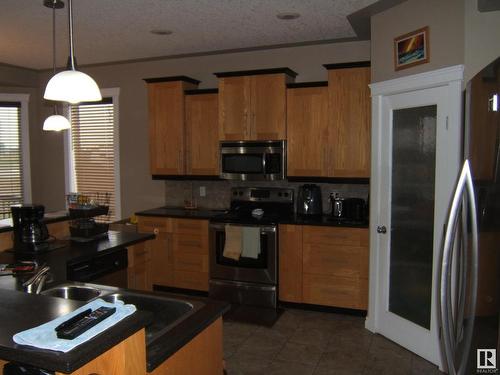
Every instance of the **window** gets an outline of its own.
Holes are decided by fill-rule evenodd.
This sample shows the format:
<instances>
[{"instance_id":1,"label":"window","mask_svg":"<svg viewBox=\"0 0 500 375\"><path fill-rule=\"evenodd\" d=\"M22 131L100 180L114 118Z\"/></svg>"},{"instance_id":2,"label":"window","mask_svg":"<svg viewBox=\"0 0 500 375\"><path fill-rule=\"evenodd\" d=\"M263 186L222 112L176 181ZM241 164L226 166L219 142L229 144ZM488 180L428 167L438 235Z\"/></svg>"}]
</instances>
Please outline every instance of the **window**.
<instances>
[{"instance_id":1,"label":"window","mask_svg":"<svg viewBox=\"0 0 500 375\"><path fill-rule=\"evenodd\" d=\"M29 95L9 94L0 94L0 219L10 218L11 214L10 209L11 205L26 203L31 203L31 192L29 158L28 114L28 105Z\"/></svg>"},{"instance_id":2,"label":"window","mask_svg":"<svg viewBox=\"0 0 500 375\"><path fill-rule=\"evenodd\" d=\"M97 102L87 102L69 106L69 114L71 126L68 143L69 154L68 167L69 171L68 192L77 192L90 194L102 203L109 204L109 214L105 220L110 222L120 219L119 168L118 137L118 89L102 90L103 101Z\"/></svg>"}]
</instances>

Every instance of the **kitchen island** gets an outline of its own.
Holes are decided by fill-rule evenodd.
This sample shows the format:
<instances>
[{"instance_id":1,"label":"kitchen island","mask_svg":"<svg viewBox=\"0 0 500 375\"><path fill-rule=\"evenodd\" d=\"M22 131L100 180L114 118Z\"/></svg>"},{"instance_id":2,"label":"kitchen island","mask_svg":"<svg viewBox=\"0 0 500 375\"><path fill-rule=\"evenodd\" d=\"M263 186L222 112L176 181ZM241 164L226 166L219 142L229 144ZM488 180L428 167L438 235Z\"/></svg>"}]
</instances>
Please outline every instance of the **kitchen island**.
<instances>
[{"instance_id":1,"label":"kitchen island","mask_svg":"<svg viewBox=\"0 0 500 375\"><path fill-rule=\"evenodd\" d=\"M183 297L161 293L150 293L103 286L108 294L144 296L153 299L166 298L197 306L185 316L176 320L153 339L147 337L148 332L158 316L138 307L138 311L96 337L67 353L39 349L15 344L12 339L13 334L39 325L72 311L87 303L43 295L33 295L22 292L21 279L11 276L2 276L0 282L0 366L9 361L14 361L60 373L87 374L170 374L222 374L222 314L229 308L226 303L203 298ZM84 245L68 242L65 247L38 256L37 260L49 264L55 275L50 287L55 287L58 283L65 282L65 269L67 262L76 259L85 259L96 254L109 253L115 249L139 243L155 237L149 234L110 232L107 239ZM0 263L8 263L16 260L16 254L12 252L0 252Z\"/></svg>"}]
</instances>

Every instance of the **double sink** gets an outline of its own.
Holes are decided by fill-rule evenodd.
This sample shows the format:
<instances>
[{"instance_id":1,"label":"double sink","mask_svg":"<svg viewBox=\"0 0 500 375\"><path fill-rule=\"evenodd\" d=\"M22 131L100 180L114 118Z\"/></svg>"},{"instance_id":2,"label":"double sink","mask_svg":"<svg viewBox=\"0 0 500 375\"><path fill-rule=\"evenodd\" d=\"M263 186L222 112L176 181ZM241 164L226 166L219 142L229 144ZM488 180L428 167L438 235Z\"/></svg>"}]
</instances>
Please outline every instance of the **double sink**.
<instances>
[{"instance_id":1,"label":"double sink","mask_svg":"<svg viewBox=\"0 0 500 375\"><path fill-rule=\"evenodd\" d=\"M61 285L45 290L41 294L54 297L87 302L100 298L107 302L113 303L119 300L127 304L132 304L136 306L137 310L150 312L154 315L151 323L145 327L146 335L146 344L148 345L203 307L204 303L197 301L187 301L158 294L127 290L112 287L89 284L71 283Z\"/></svg>"}]
</instances>

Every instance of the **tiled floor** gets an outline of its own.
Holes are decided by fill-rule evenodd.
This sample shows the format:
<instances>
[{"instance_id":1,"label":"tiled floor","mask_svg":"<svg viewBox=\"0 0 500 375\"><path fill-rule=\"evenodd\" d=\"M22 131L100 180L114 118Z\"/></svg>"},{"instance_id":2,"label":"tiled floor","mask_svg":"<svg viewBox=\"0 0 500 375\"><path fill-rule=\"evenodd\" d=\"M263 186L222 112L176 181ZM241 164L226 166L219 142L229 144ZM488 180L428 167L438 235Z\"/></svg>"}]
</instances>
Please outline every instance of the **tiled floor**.
<instances>
[{"instance_id":1,"label":"tiled floor","mask_svg":"<svg viewBox=\"0 0 500 375\"><path fill-rule=\"evenodd\" d=\"M372 334L363 327L365 318L339 314L287 309L272 328L232 322L224 322L224 353L228 375L258 374L263 375L324 375L328 374L341 375L347 374L376 375L380 374L389 375L434 375L441 374L435 366L379 335Z\"/></svg>"}]
</instances>

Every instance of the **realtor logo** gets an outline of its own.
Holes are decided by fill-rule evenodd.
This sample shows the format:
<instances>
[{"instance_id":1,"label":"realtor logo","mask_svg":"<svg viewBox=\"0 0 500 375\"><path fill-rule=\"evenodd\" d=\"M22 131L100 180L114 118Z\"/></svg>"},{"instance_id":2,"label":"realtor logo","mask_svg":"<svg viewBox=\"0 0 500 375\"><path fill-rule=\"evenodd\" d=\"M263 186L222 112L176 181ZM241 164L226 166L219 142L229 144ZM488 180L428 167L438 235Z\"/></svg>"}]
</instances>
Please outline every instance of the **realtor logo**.
<instances>
[{"instance_id":1,"label":"realtor logo","mask_svg":"<svg viewBox=\"0 0 500 375\"><path fill-rule=\"evenodd\" d=\"M477 349L477 369L480 370L491 370L496 369L496 349Z\"/></svg>"}]
</instances>

